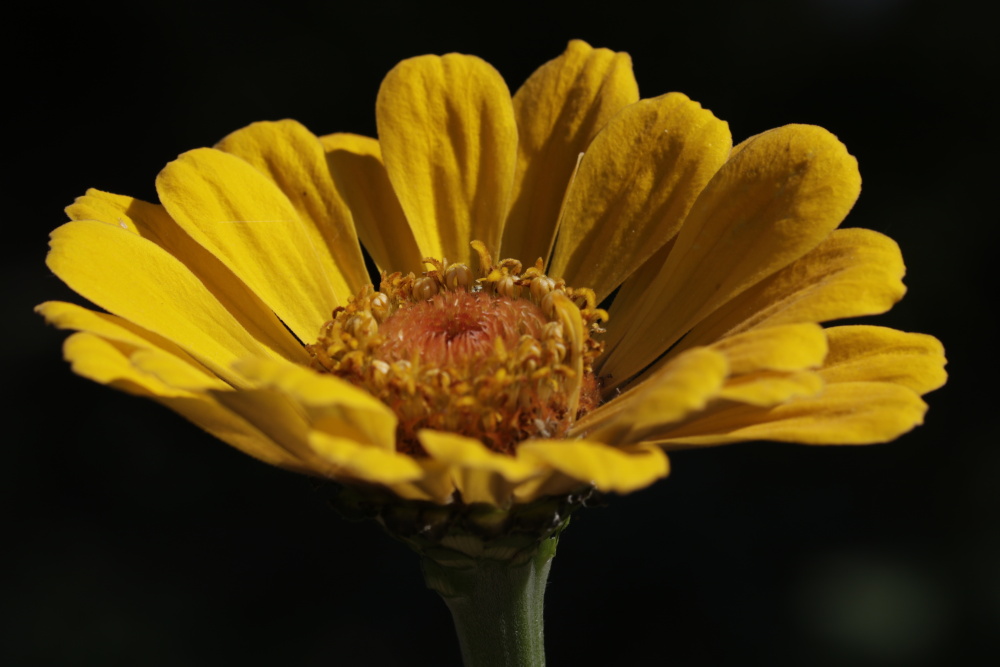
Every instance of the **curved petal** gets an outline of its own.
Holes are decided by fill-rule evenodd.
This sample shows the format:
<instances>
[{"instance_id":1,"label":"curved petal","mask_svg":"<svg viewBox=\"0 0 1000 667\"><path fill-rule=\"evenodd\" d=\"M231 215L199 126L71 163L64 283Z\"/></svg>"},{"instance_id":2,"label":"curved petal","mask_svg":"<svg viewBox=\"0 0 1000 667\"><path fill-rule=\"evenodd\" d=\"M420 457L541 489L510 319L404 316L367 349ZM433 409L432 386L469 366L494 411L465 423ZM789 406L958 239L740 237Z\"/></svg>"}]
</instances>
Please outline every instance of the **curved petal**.
<instances>
[{"instance_id":1,"label":"curved petal","mask_svg":"<svg viewBox=\"0 0 1000 667\"><path fill-rule=\"evenodd\" d=\"M884 382L848 382L828 385L822 393L814 397L793 400L770 408L736 404L707 414L660 434L655 440L661 445L718 445L744 441L765 440L817 445L826 444L872 444L890 441L922 423L927 407L917 394L905 387Z\"/></svg>"},{"instance_id":2,"label":"curved petal","mask_svg":"<svg viewBox=\"0 0 1000 667\"><path fill-rule=\"evenodd\" d=\"M771 130L746 141L714 177L694 205L663 268L649 285L629 285L629 290L622 289L612 307L608 333L608 350L601 362L601 372L613 375L612 386L619 386L656 359L701 320L730 299L812 250L842 221L859 194L860 182L856 161L833 135L819 127L794 125Z\"/></svg>"},{"instance_id":3,"label":"curved petal","mask_svg":"<svg viewBox=\"0 0 1000 667\"><path fill-rule=\"evenodd\" d=\"M351 438L337 437L325 432L313 430L309 434L309 443L316 454L336 465L330 475L344 481L358 481L389 486L418 479L423 476L423 470L411 457L393 451L361 444Z\"/></svg>"},{"instance_id":4,"label":"curved petal","mask_svg":"<svg viewBox=\"0 0 1000 667\"><path fill-rule=\"evenodd\" d=\"M163 337L144 329L129 321L113 315L90 310L72 303L51 301L36 306L35 311L44 317L46 321L60 329L67 329L86 332L95 334L106 340L125 344L140 349L157 349L162 350L196 368L205 374L217 377L177 345Z\"/></svg>"},{"instance_id":5,"label":"curved petal","mask_svg":"<svg viewBox=\"0 0 1000 667\"><path fill-rule=\"evenodd\" d=\"M309 443L310 425L304 411L281 392L270 388L212 392L211 395L218 403L237 415L257 429L271 440L303 462L310 474L325 477L332 477L336 465L318 454Z\"/></svg>"},{"instance_id":6,"label":"curved petal","mask_svg":"<svg viewBox=\"0 0 1000 667\"><path fill-rule=\"evenodd\" d=\"M421 430L418 435L421 444L432 458L449 466L453 482L462 495L462 503L487 503L499 506L509 505L514 487L530 477L538 475L540 471L538 465L520 458L516 458L494 452L485 447L480 441L452 433L429 430Z\"/></svg>"},{"instance_id":7,"label":"curved petal","mask_svg":"<svg viewBox=\"0 0 1000 667\"><path fill-rule=\"evenodd\" d=\"M64 344L64 354L74 372L96 382L113 386L129 393L154 397L188 397L192 395L191 391L170 385L154 375L136 367L133 360L137 352L149 352L148 348L138 348L123 342L107 339L89 332L77 332L68 337Z\"/></svg>"},{"instance_id":8,"label":"curved petal","mask_svg":"<svg viewBox=\"0 0 1000 667\"><path fill-rule=\"evenodd\" d=\"M455 486L451 478L451 468L445 464L429 458L422 458L414 460L422 468L422 476L416 480L395 483L391 487L391 491L398 496L407 500L423 500L441 504L448 504L454 500Z\"/></svg>"},{"instance_id":9,"label":"curved petal","mask_svg":"<svg viewBox=\"0 0 1000 667\"><path fill-rule=\"evenodd\" d=\"M669 465L666 457L658 447L640 446L612 447L599 442L591 442L584 440L529 440L518 446L518 457L541 462L562 474L567 480L548 478L542 486L532 485L535 496L544 495L554 489L557 483L564 488L571 484L564 492L587 485L592 485L602 492L629 493L645 487L669 474ZM529 485L519 490L523 497Z\"/></svg>"},{"instance_id":10,"label":"curved petal","mask_svg":"<svg viewBox=\"0 0 1000 667\"><path fill-rule=\"evenodd\" d=\"M718 394L717 399L754 405L760 407L769 407L794 399L815 396L824 390L825 384L820 374L812 371L787 372L777 371L758 371L729 379Z\"/></svg>"},{"instance_id":11,"label":"curved petal","mask_svg":"<svg viewBox=\"0 0 1000 667\"><path fill-rule=\"evenodd\" d=\"M114 315L91 311L73 304L60 302L45 302L34 309L44 316L51 324L64 329L72 329L94 335L126 354L132 371L140 371L159 380L162 385L157 393L164 395L185 395L189 392L204 392L211 389L228 389L229 385L173 343Z\"/></svg>"},{"instance_id":12,"label":"curved petal","mask_svg":"<svg viewBox=\"0 0 1000 667\"><path fill-rule=\"evenodd\" d=\"M216 149L197 149L183 154L164 168L156 179L157 190L168 213L191 237L217 257L254 291L278 316L301 341L312 342L333 308L341 304L320 259L321 254L293 206L276 184L242 159Z\"/></svg>"},{"instance_id":13,"label":"curved petal","mask_svg":"<svg viewBox=\"0 0 1000 667\"><path fill-rule=\"evenodd\" d=\"M833 327L826 330L830 344L830 350L820 374L826 381L831 383L856 381L875 382L888 382L906 387L921 395L939 388L945 384L947 374L944 369L946 362L943 345L935 338L926 334L908 333L884 327L856 325Z\"/></svg>"},{"instance_id":14,"label":"curved petal","mask_svg":"<svg viewBox=\"0 0 1000 667\"><path fill-rule=\"evenodd\" d=\"M213 375L207 374L200 369L168 353L164 353L159 350L151 349L134 351L129 358L135 368L157 378L166 385L188 391L201 393L211 390L229 390L230 386Z\"/></svg>"},{"instance_id":15,"label":"curved petal","mask_svg":"<svg viewBox=\"0 0 1000 667\"><path fill-rule=\"evenodd\" d=\"M350 212L334 186L326 161L325 151L316 136L298 122L291 120L273 122L257 122L230 134L214 147L239 157L251 165L277 185L291 203L302 222L302 233L314 250L321 269L331 284L339 303L344 303L370 282Z\"/></svg>"},{"instance_id":16,"label":"curved petal","mask_svg":"<svg viewBox=\"0 0 1000 667\"><path fill-rule=\"evenodd\" d=\"M454 490L446 467L435 461L413 459L395 451L395 417L387 407L363 391L335 378L289 364L247 360L240 364L241 370L261 384L263 388L231 392L213 392L217 399L305 462L311 473L349 483L381 484L399 496L407 499L446 503Z\"/></svg>"},{"instance_id":17,"label":"curved petal","mask_svg":"<svg viewBox=\"0 0 1000 667\"><path fill-rule=\"evenodd\" d=\"M342 133L322 136L320 140L326 152L327 163L335 185L350 209L361 242L381 271L419 274L424 269L423 256L418 248L412 231L389 181L383 162L378 141L372 138L351 134Z\"/></svg>"},{"instance_id":18,"label":"curved petal","mask_svg":"<svg viewBox=\"0 0 1000 667\"><path fill-rule=\"evenodd\" d=\"M812 396L822 391L825 383L819 374L810 370L821 367L828 351L826 332L817 324L803 323L756 329L726 338L706 348L725 356L728 367L728 376L721 387L712 397L713 402L732 401L767 407L798 397ZM700 348L680 354L671 354L664 361L642 375L636 382L642 383L679 359ZM649 429L646 436L658 430L663 430L670 421L661 420ZM684 415L686 417L710 404L703 402Z\"/></svg>"},{"instance_id":19,"label":"curved petal","mask_svg":"<svg viewBox=\"0 0 1000 667\"><path fill-rule=\"evenodd\" d=\"M624 107L639 100L639 93L628 54L593 48L583 41L572 40L563 54L537 69L512 97L518 132L518 152L511 207L498 255L519 258L529 264L539 257L547 261L555 235L563 198L580 155L610 118Z\"/></svg>"},{"instance_id":20,"label":"curved petal","mask_svg":"<svg viewBox=\"0 0 1000 667\"><path fill-rule=\"evenodd\" d=\"M822 365L828 351L827 337L824 330L818 324L802 323L757 329L725 338L712 345L710 349L723 353L729 362L730 376L717 396L718 400L739 402L768 407L799 397L814 396L823 390L825 384L820 374L808 369L817 369Z\"/></svg>"},{"instance_id":21,"label":"curved petal","mask_svg":"<svg viewBox=\"0 0 1000 667\"><path fill-rule=\"evenodd\" d=\"M132 362L128 345L89 333L76 333L69 337L64 344L65 357L77 374L128 393L153 399L177 413L200 428L239 450L266 463L302 473L308 472L307 466L295 456L275 443L247 422L223 407L206 394L191 392L169 386L160 379L137 368Z\"/></svg>"},{"instance_id":22,"label":"curved petal","mask_svg":"<svg viewBox=\"0 0 1000 667\"><path fill-rule=\"evenodd\" d=\"M269 308L217 258L196 242L170 218L163 207L130 197L89 189L85 196L79 197L65 210L71 220L95 220L119 226L155 243L179 260L232 315L254 338L291 361L305 361L307 356L302 346L288 331Z\"/></svg>"},{"instance_id":23,"label":"curved petal","mask_svg":"<svg viewBox=\"0 0 1000 667\"><path fill-rule=\"evenodd\" d=\"M47 263L50 269L73 289L93 303L171 341L182 348L217 375L235 386L245 386L245 381L230 368L231 364L240 358L278 356L252 337L181 262L158 246L121 227L96 221L76 221L65 224L52 233Z\"/></svg>"},{"instance_id":24,"label":"curved petal","mask_svg":"<svg viewBox=\"0 0 1000 667\"><path fill-rule=\"evenodd\" d=\"M823 322L886 312L901 299L906 290L902 280L905 270L899 247L892 239L873 231L857 228L837 229L811 252L731 300L694 327L672 352L699 345L704 345L742 331L796 322Z\"/></svg>"},{"instance_id":25,"label":"curved petal","mask_svg":"<svg viewBox=\"0 0 1000 667\"><path fill-rule=\"evenodd\" d=\"M583 436L590 440L619 444L637 442L645 438L647 433L683 419L691 413L703 409L721 390L729 372L729 365L724 354L705 348L699 348L680 355L636 387L586 416L569 431L570 436Z\"/></svg>"},{"instance_id":26,"label":"curved petal","mask_svg":"<svg viewBox=\"0 0 1000 667\"><path fill-rule=\"evenodd\" d=\"M457 54L423 56L403 61L387 74L379 91L376 106L378 135L388 175L424 256L445 257L450 261L472 264L473 253L468 243L478 238L495 252L499 245L516 163L517 133L509 90L497 71L479 58Z\"/></svg>"},{"instance_id":27,"label":"curved petal","mask_svg":"<svg viewBox=\"0 0 1000 667\"><path fill-rule=\"evenodd\" d=\"M259 359L247 359L239 362L236 367L249 378L264 387L276 389L289 398L305 412L312 429L324 431L333 436L353 438L362 443L388 451L395 451L396 429L397 420L392 410L373 396L341 379L293 364Z\"/></svg>"},{"instance_id":28,"label":"curved petal","mask_svg":"<svg viewBox=\"0 0 1000 667\"><path fill-rule=\"evenodd\" d=\"M828 352L827 336L823 328L817 324L803 323L763 328L725 338L712 345L711 349L721 352L726 355L732 376L761 370L776 371L796 371L821 366Z\"/></svg>"},{"instance_id":29,"label":"curved petal","mask_svg":"<svg viewBox=\"0 0 1000 667\"><path fill-rule=\"evenodd\" d=\"M680 93L672 93L655 98L643 100L620 111L595 138L583 157L563 207L549 274L564 278L568 284L591 286L600 302L676 234L699 194L725 161L732 146L728 125Z\"/></svg>"},{"instance_id":30,"label":"curved petal","mask_svg":"<svg viewBox=\"0 0 1000 667\"><path fill-rule=\"evenodd\" d=\"M674 444L707 445L759 439L818 444L861 444L889 441L921 423L926 406L918 395L937 388L945 382L943 347L934 337L871 326L843 326L824 330L829 342L829 351L820 369L814 373L757 373L730 380L718 397L732 401L718 403L684 423L669 427L649 439ZM759 336L768 329L747 332Z\"/></svg>"}]
</instances>

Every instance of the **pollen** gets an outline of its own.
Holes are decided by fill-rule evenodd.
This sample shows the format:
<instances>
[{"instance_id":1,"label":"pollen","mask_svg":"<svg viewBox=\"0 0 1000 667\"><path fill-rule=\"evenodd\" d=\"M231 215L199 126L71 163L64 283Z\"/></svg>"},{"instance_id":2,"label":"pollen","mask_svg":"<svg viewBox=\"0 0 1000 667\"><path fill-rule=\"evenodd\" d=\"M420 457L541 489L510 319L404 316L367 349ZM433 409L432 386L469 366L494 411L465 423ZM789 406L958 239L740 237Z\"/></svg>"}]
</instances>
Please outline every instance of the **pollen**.
<instances>
[{"instance_id":1,"label":"pollen","mask_svg":"<svg viewBox=\"0 0 1000 667\"><path fill-rule=\"evenodd\" d=\"M530 301L463 291L439 293L429 299L399 310L379 327L384 340L375 353L375 357L389 363L420 357L425 364L441 367L462 367L474 372L486 360L490 358L498 344L507 349L515 349L523 336L536 340L542 336L546 320L539 307Z\"/></svg>"},{"instance_id":2,"label":"pollen","mask_svg":"<svg viewBox=\"0 0 1000 667\"><path fill-rule=\"evenodd\" d=\"M391 408L398 418L397 449L412 455L424 455L417 436L421 429L445 430L478 439L494 451L510 454L527 438L560 438L576 420L599 404L599 388L591 364L603 347L597 338L608 315L596 307L593 290L573 287L545 275L541 259L524 272L520 261L507 258L495 264L483 243L472 242L480 260L478 279L468 265L430 258L423 260L432 268L421 275L383 272L379 292L368 286L342 307L321 328L317 342L308 346L314 369L335 375L367 390Z\"/></svg>"}]
</instances>

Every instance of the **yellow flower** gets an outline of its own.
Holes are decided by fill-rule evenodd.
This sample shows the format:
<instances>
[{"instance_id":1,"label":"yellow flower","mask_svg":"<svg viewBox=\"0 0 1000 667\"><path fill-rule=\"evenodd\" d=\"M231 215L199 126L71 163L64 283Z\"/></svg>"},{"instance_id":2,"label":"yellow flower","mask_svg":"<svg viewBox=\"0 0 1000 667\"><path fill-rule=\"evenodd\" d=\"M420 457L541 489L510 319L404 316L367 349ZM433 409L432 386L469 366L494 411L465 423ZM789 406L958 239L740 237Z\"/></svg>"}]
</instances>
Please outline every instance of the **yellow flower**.
<instances>
[{"instance_id":1,"label":"yellow flower","mask_svg":"<svg viewBox=\"0 0 1000 667\"><path fill-rule=\"evenodd\" d=\"M191 150L166 166L155 181L161 205L91 189L67 209L71 221L53 232L48 265L73 289L107 313L53 301L37 308L52 324L75 331L64 350L76 373L133 394L155 399L227 443L270 464L343 482L386 489L404 499L508 505L586 487L626 494L668 474L666 449L753 440L857 444L888 441L921 423L926 407L920 396L945 382L943 349L935 338L873 326L821 327L818 323L885 312L903 295L903 262L895 242L871 230L838 228L860 192L856 161L833 135L817 126L787 125L732 146L727 124L680 93L640 100L628 56L573 41L561 56L539 68L512 98L500 74L479 58L464 55L424 56L402 62L386 76L377 99L378 140L347 133L316 137L295 121L254 123L209 148ZM382 273L381 284L371 286L362 247Z\"/></svg>"}]
</instances>

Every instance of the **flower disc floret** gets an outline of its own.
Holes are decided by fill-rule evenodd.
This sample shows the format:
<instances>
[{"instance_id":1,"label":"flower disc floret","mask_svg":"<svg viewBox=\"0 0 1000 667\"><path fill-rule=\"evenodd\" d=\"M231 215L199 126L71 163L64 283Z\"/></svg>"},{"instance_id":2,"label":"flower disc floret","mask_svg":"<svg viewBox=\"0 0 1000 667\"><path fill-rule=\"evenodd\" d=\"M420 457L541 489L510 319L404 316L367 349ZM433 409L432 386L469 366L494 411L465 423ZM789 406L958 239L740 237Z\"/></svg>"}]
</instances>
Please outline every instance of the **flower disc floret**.
<instances>
[{"instance_id":1,"label":"flower disc floret","mask_svg":"<svg viewBox=\"0 0 1000 667\"><path fill-rule=\"evenodd\" d=\"M495 451L513 455L517 443L535 437L561 437L576 420L598 404L599 394L591 363L603 347L593 336L602 331L597 324L607 319L605 311L595 308L592 290L571 288L545 275L540 263L524 272L518 260L504 260L495 266L482 244L474 244L481 256L481 278L474 280L472 269L465 264L425 259L434 268L420 276L399 273L383 274L378 293L371 286L363 289L322 326L316 343L309 346L314 368L334 375L365 389L391 408L398 418L397 450L412 455L424 455L417 434L422 428L446 431L476 438Z\"/></svg>"}]
</instances>

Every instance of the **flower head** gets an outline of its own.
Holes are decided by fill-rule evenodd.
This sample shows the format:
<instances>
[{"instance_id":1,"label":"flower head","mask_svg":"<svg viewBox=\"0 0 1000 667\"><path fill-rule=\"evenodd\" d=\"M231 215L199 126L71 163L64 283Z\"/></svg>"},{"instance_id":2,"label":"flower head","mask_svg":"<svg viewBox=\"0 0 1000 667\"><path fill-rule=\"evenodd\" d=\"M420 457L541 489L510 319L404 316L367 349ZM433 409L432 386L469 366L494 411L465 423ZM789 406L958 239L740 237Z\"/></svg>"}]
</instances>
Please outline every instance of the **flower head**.
<instances>
[{"instance_id":1,"label":"flower head","mask_svg":"<svg viewBox=\"0 0 1000 667\"><path fill-rule=\"evenodd\" d=\"M602 491L631 492L667 474L666 449L753 440L858 444L889 441L920 423L927 407L920 396L944 383L944 351L933 337L866 325L823 328L819 323L885 312L903 295L903 262L894 241L864 229L837 229L861 191L856 161L832 134L815 126L785 125L733 146L727 125L680 93L640 100L628 56L573 41L562 55L538 69L512 98L500 74L480 59L465 55L423 56L402 62L386 76L377 99L378 140L344 133L317 137L293 120L256 123L169 163L156 179L159 205L91 189L66 210L72 221L53 232L48 264L63 281L106 313L54 301L38 307L50 323L76 331L65 343L65 354L78 374L164 404L219 438L266 463L416 500L509 505L592 486ZM371 284L362 247L382 274Z\"/></svg>"}]
</instances>

